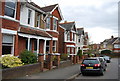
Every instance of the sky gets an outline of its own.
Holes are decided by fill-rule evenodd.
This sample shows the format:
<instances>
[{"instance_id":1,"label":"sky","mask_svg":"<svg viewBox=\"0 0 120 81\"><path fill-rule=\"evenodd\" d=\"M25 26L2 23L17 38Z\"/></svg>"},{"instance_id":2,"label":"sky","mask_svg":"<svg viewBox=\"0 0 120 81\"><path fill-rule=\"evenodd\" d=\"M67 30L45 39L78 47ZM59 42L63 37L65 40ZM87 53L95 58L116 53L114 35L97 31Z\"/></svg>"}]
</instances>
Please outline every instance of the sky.
<instances>
[{"instance_id":1,"label":"sky","mask_svg":"<svg viewBox=\"0 0 120 81\"><path fill-rule=\"evenodd\" d=\"M61 10L64 20L62 21L74 21L76 22L76 26L77 28L81 28L83 27L85 32L88 32L91 44L92 43L99 43L105 40L106 39L107 39L111 38L112 34L115 38L116 37L118 36L118 4L119 0L31 0L41 7L48 6L48 5L57 4L55 3L59 4L59 6Z\"/></svg>"}]
</instances>

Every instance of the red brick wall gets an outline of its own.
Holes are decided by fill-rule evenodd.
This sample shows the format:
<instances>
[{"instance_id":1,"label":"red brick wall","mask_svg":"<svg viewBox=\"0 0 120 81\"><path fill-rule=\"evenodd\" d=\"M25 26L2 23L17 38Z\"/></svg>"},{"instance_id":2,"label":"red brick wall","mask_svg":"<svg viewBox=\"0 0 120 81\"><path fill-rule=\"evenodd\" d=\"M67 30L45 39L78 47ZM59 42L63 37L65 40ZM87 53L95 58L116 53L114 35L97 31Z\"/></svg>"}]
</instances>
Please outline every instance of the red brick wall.
<instances>
[{"instance_id":1,"label":"red brick wall","mask_svg":"<svg viewBox=\"0 0 120 81\"><path fill-rule=\"evenodd\" d=\"M53 53L52 48L53 44L53 40L50 40L50 53Z\"/></svg>"},{"instance_id":2,"label":"red brick wall","mask_svg":"<svg viewBox=\"0 0 120 81\"><path fill-rule=\"evenodd\" d=\"M4 8L5 2L1 1L3 2L0 1L0 15L2 15L3 17L4 13Z\"/></svg>"},{"instance_id":3,"label":"red brick wall","mask_svg":"<svg viewBox=\"0 0 120 81\"><path fill-rule=\"evenodd\" d=\"M18 53L18 35L15 36L14 49L14 55L16 56L20 55Z\"/></svg>"},{"instance_id":4,"label":"red brick wall","mask_svg":"<svg viewBox=\"0 0 120 81\"><path fill-rule=\"evenodd\" d=\"M28 38L18 37L18 47L19 45L18 50L18 54L19 54L26 49L26 40L24 40Z\"/></svg>"},{"instance_id":5,"label":"red brick wall","mask_svg":"<svg viewBox=\"0 0 120 81\"><path fill-rule=\"evenodd\" d=\"M60 19L61 19L60 13L59 13L58 9L55 9L53 13L52 14L56 17Z\"/></svg>"},{"instance_id":6,"label":"red brick wall","mask_svg":"<svg viewBox=\"0 0 120 81\"><path fill-rule=\"evenodd\" d=\"M59 42L58 45L59 43L58 48L58 52L60 53L64 53L64 49L65 51L64 46L64 29L60 27L58 28L59 32L59 36L58 41Z\"/></svg>"},{"instance_id":7,"label":"red brick wall","mask_svg":"<svg viewBox=\"0 0 120 81\"><path fill-rule=\"evenodd\" d=\"M16 13L17 11L16 15L16 19L19 20L20 20L20 2L17 2L17 9Z\"/></svg>"},{"instance_id":8,"label":"red brick wall","mask_svg":"<svg viewBox=\"0 0 120 81\"><path fill-rule=\"evenodd\" d=\"M16 30L17 32L19 25L19 23L17 22L5 19L2 19L2 28L13 30Z\"/></svg>"},{"instance_id":9,"label":"red brick wall","mask_svg":"<svg viewBox=\"0 0 120 81\"><path fill-rule=\"evenodd\" d=\"M58 38L59 36L59 34L55 32L49 31L47 31L48 33L54 37Z\"/></svg>"},{"instance_id":10,"label":"red brick wall","mask_svg":"<svg viewBox=\"0 0 120 81\"><path fill-rule=\"evenodd\" d=\"M40 42L39 47L40 45L39 50L40 50L39 53L44 53L44 40L40 40Z\"/></svg>"}]
</instances>

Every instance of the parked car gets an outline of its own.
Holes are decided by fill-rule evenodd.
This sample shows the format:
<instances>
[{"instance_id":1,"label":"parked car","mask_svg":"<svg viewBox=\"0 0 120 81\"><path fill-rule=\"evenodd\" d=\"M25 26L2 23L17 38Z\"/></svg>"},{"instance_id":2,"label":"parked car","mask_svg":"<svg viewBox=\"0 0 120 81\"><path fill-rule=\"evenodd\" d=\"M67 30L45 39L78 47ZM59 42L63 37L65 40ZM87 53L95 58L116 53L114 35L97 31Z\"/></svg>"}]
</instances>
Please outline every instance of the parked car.
<instances>
[{"instance_id":1,"label":"parked car","mask_svg":"<svg viewBox=\"0 0 120 81\"><path fill-rule=\"evenodd\" d=\"M83 76L89 73L96 73L102 75L104 75L104 70L105 72L107 65L106 67L105 62L104 64L102 59L97 57L92 57L94 58L88 58L83 60L81 64L81 72Z\"/></svg>"},{"instance_id":2,"label":"parked car","mask_svg":"<svg viewBox=\"0 0 120 81\"><path fill-rule=\"evenodd\" d=\"M110 63L111 61L111 57L104 55L103 55L99 57L104 57L107 63Z\"/></svg>"}]
</instances>

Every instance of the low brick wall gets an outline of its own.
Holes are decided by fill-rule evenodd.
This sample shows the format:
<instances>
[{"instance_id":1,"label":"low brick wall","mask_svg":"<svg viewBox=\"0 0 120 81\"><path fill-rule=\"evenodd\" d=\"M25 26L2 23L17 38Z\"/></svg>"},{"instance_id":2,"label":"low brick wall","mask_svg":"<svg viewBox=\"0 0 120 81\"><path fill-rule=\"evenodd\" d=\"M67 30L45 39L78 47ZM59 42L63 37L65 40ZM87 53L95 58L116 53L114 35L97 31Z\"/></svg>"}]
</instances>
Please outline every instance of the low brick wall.
<instances>
[{"instance_id":1,"label":"low brick wall","mask_svg":"<svg viewBox=\"0 0 120 81\"><path fill-rule=\"evenodd\" d=\"M60 64L59 68L68 67L66 66L71 66L72 64L73 63L69 60L67 61L61 61Z\"/></svg>"},{"instance_id":2,"label":"low brick wall","mask_svg":"<svg viewBox=\"0 0 120 81\"><path fill-rule=\"evenodd\" d=\"M40 63L34 63L36 64L31 64L18 67L5 69L2 70L2 79L10 79L22 76L29 75L35 73L40 72Z\"/></svg>"}]
</instances>

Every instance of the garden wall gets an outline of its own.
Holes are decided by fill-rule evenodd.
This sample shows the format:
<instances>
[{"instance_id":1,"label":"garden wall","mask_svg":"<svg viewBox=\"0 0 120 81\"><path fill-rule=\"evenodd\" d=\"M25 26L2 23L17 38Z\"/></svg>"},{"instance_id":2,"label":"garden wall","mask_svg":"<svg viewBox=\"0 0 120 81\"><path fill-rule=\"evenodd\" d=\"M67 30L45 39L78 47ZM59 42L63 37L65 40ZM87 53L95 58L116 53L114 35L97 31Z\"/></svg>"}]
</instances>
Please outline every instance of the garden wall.
<instances>
[{"instance_id":1,"label":"garden wall","mask_svg":"<svg viewBox=\"0 0 120 81\"><path fill-rule=\"evenodd\" d=\"M35 73L40 72L40 63L34 63L36 64L31 64L18 67L5 69L2 70L2 79L10 79L22 76L29 75Z\"/></svg>"},{"instance_id":2,"label":"garden wall","mask_svg":"<svg viewBox=\"0 0 120 81\"><path fill-rule=\"evenodd\" d=\"M41 70L40 72L40 63L36 63L34 64L26 65L18 67L5 69L2 70L2 79L13 79L14 78L23 76L28 75L35 73L42 72ZM69 60L67 61L61 61L60 64L59 68L68 67L66 66L71 66L72 64L73 63Z\"/></svg>"}]
</instances>

